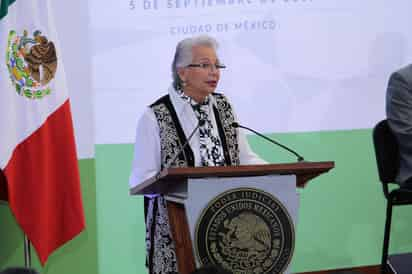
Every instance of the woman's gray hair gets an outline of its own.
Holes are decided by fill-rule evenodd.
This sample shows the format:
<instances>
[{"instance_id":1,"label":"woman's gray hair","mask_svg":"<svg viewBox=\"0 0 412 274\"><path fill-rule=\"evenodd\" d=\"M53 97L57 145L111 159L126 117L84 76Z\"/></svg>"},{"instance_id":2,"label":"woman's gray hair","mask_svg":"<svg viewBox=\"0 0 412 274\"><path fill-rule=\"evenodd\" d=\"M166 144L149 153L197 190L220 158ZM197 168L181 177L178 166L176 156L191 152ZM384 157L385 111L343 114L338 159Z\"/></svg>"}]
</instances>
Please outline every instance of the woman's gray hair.
<instances>
[{"instance_id":1,"label":"woman's gray hair","mask_svg":"<svg viewBox=\"0 0 412 274\"><path fill-rule=\"evenodd\" d=\"M173 87L177 90L182 89L182 81L179 76L177 72L179 68L183 68L191 64L192 60L192 48L196 46L204 46L212 48L217 52L218 45L217 41L213 38L206 35L201 35L203 36L198 36L190 38L187 38L181 41L177 44L175 53L171 69L172 69Z\"/></svg>"}]
</instances>

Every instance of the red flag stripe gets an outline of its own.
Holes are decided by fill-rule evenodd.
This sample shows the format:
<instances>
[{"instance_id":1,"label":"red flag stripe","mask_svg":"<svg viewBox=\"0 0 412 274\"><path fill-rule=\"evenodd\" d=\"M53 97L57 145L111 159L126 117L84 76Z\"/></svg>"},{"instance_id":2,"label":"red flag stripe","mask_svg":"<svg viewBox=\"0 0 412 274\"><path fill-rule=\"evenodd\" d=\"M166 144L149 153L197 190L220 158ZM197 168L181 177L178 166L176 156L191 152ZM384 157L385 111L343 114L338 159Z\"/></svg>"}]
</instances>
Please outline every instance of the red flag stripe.
<instances>
[{"instance_id":1,"label":"red flag stripe","mask_svg":"<svg viewBox=\"0 0 412 274\"><path fill-rule=\"evenodd\" d=\"M32 243L38 254L42 265L46 262L49 255L57 248L73 238L83 230L85 226L81 196L80 182L69 99L52 114L51 114L42 126L16 147L11 158L4 171L7 179L8 197L10 207L17 221Z\"/></svg>"}]
</instances>

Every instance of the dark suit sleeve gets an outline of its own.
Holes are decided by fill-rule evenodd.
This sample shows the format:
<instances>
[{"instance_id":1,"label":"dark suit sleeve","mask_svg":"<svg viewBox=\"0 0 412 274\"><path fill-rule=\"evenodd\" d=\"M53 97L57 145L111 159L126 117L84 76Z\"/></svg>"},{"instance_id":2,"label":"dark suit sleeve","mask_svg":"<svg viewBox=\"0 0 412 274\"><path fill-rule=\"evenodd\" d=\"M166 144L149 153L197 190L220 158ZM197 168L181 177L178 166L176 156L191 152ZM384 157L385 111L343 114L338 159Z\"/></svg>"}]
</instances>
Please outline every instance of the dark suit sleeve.
<instances>
[{"instance_id":1,"label":"dark suit sleeve","mask_svg":"<svg viewBox=\"0 0 412 274\"><path fill-rule=\"evenodd\" d=\"M398 141L400 147L402 160L401 160L403 167L408 169L411 168L412 173L412 83L408 82L400 73L396 72L390 76L388 87L386 102L386 109L388 121L390 127L394 133ZM401 175L401 180L406 179Z\"/></svg>"}]
</instances>

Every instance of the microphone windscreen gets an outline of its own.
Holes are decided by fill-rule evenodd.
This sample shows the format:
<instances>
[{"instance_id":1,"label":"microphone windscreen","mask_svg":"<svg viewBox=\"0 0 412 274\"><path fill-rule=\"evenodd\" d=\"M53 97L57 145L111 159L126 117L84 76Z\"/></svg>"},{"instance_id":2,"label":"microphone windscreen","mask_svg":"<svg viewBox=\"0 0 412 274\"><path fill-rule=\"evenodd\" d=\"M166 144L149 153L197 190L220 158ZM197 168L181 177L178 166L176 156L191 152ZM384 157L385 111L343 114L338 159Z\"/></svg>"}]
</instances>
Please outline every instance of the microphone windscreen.
<instances>
[{"instance_id":1,"label":"microphone windscreen","mask_svg":"<svg viewBox=\"0 0 412 274\"><path fill-rule=\"evenodd\" d=\"M233 122L231 125L232 127L237 128L239 127L239 124L237 122Z\"/></svg>"}]
</instances>

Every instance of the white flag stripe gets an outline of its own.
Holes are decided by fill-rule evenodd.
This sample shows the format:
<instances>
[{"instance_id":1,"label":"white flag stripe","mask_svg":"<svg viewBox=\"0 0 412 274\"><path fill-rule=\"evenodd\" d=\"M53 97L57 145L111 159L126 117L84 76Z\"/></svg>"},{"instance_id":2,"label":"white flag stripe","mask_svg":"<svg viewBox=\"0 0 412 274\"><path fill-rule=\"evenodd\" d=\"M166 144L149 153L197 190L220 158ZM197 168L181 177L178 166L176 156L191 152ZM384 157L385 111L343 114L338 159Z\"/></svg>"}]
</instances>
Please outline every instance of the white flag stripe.
<instances>
[{"instance_id":1,"label":"white flag stripe","mask_svg":"<svg viewBox=\"0 0 412 274\"><path fill-rule=\"evenodd\" d=\"M53 42L56 48L58 69L50 86L52 90L50 95L46 96L41 99L30 99L23 96L17 95L16 90L12 83L11 79L2 79L0 83L0 90L2 90L2 97L0 101L0 133L0 168L4 168L9 160L15 147L29 136L44 123L48 116L52 113L68 98L66 88L62 61L59 57L59 42L53 25L49 23L49 19L50 13L41 14L48 10L45 1L30 1L30 4L25 1L17 1L9 7L8 13L0 22L0 37L2 37L2 42L0 45L0 52L2 56L6 56L7 46L7 41L10 30L15 30L18 35L23 35L23 31L27 30L30 37L33 30L47 31L47 33L41 33ZM3 63L0 67L0 75L5 76L10 74L5 63L5 58L1 58ZM37 16L26 16L34 12ZM49 1L47 1L48 8L50 6Z\"/></svg>"}]
</instances>

